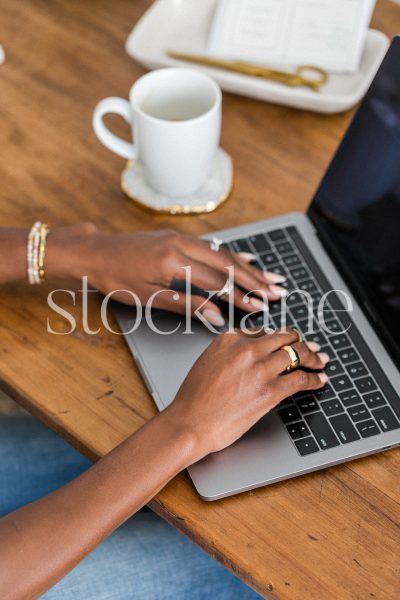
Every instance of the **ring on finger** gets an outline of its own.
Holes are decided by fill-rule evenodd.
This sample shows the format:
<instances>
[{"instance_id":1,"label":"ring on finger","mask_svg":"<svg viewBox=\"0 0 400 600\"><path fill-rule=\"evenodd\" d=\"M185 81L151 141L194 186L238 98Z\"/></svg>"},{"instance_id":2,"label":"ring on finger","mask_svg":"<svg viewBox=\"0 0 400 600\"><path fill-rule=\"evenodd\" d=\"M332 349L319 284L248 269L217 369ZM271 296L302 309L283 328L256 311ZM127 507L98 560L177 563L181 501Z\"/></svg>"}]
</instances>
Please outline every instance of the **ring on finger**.
<instances>
[{"instance_id":1,"label":"ring on finger","mask_svg":"<svg viewBox=\"0 0 400 600\"><path fill-rule=\"evenodd\" d=\"M228 278L224 285L216 294L216 296L220 298L224 296L229 295L231 294L234 288L234 283L231 278Z\"/></svg>"},{"instance_id":2,"label":"ring on finger","mask_svg":"<svg viewBox=\"0 0 400 600\"><path fill-rule=\"evenodd\" d=\"M223 241L215 237L210 241L210 249L214 252L219 252L220 247Z\"/></svg>"},{"instance_id":3,"label":"ring on finger","mask_svg":"<svg viewBox=\"0 0 400 600\"><path fill-rule=\"evenodd\" d=\"M300 359L298 354L296 350L290 345L286 345L281 348L281 349L285 351L289 356L290 360L290 364L288 366L285 370L286 372L290 372L298 368L300 364Z\"/></svg>"}]
</instances>

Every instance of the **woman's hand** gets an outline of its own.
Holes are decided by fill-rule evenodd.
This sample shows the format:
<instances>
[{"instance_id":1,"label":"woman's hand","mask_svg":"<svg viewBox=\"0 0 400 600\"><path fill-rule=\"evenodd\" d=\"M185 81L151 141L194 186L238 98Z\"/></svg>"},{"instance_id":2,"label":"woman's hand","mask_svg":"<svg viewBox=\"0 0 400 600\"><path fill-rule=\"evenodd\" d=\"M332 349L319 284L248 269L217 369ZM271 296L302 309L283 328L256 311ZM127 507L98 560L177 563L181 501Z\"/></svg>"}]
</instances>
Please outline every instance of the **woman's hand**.
<instances>
[{"instance_id":1,"label":"woman's hand","mask_svg":"<svg viewBox=\"0 0 400 600\"><path fill-rule=\"evenodd\" d=\"M158 291L152 306L186 314L186 295L180 291L179 296L169 288L173 279L185 280L186 274L184 267L191 267L191 280L194 285L204 290L220 290L226 282L229 274L227 267L234 267L235 288L233 294L235 305L248 313L263 309L263 299L277 300L286 294L286 290L277 285L285 280L280 275L261 271L252 266L253 254L235 254L224 248L220 248L219 252L212 251L209 242L170 230L162 230L142 233L116 234L100 233L93 225L82 225L56 230L50 233L48 240L48 257L50 269L56 268L55 257L60 255L63 247L67 254L65 258L70 264L69 274L78 278L87 275L90 284L106 294L118 290L132 290L144 304ZM206 302L202 296L191 295L192 314L198 309L214 325L223 326L223 319L218 307L211 301ZM129 304L133 302L132 296L122 291L114 293L113 298ZM254 292L258 297L247 298L242 289Z\"/></svg>"},{"instance_id":2,"label":"woman's hand","mask_svg":"<svg viewBox=\"0 0 400 600\"><path fill-rule=\"evenodd\" d=\"M290 362L288 354L281 346L292 345L298 354L301 367L316 370L322 370L330 359L326 353L318 353L319 347L315 342L299 343L297 333L292 331L250 335L237 331L219 335L194 365L179 391L174 402L162 413L173 423L179 423L183 428L193 432L196 440L194 453L196 461L208 454L222 449L233 443L282 400L300 391L322 388L328 380L324 372L314 373L298 369L288 373L284 373Z\"/></svg>"}]
</instances>

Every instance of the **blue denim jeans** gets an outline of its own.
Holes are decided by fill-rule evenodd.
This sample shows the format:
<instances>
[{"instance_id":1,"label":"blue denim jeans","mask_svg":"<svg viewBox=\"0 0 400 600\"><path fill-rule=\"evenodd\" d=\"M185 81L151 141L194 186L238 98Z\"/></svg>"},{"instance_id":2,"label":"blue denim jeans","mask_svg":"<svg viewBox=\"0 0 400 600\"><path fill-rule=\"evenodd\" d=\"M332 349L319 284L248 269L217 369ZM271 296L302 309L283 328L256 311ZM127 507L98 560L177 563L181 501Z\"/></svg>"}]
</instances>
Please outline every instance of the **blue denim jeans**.
<instances>
[{"instance_id":1,"label":"blue denim jeans","mask_svg":"<svg viewBox=\"0 0 400 600\"><path fill-rule=\"evenodd\" d=\"M202 599L223 600L254 600L260 597L148 509L139 512L115 532L88 556L65 578L43 596L44 600L198 600ZM0 418L0 517L62 486L90 466L89 462L59 437L33 418L28 416L6 416ZM64 516L60 515L60 528Z\"/></svg>"}]
</instances>

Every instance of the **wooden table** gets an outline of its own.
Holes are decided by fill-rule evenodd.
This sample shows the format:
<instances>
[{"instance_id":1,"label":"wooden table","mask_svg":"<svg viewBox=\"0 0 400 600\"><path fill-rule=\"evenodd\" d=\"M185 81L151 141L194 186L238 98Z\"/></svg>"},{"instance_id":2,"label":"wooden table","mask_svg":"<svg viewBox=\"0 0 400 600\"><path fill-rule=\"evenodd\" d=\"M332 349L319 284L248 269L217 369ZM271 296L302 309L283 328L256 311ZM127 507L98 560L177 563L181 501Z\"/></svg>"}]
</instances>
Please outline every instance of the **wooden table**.
<instances>
[{"instance_id":1,"label":"wooden table","mask_svg":"<svg viewBox=\"0 0 400 600\"><path fill-rule=\"evenodd\" d=\"M1 37L8 59L0 68L0 120L1 142L0 179L0 226L30 226L37 218L56 224L92 220L103 229L117 231L171 227L199 234L295 210L304 210L352 115L321 116L225 95L223 145L234 158L236 180L231 200L215 213L198 217L154 216L129 203L120 190L119 177L124 163L98 143L91 130L91 113L98 100L109 95L126 96L131 83L143 72L125 53L123 44L132 26L150 3L146 0L90 1L0 0ZM200 501L185 472L174 479L152 502L150 507L265 597L286 600L317 600L394 599L399 593L399 453L394 451L212 503ZM73 335L51 335L45 330L48 316L54 329L65 330L65 321L52 315L45 302L49 288L31 289L21 285L3 287L0 298L0 387L93 460L103 456L153 415L156 411L122 338L102 330L99 335L85 335L80 326ZM373 25L391 35L400 29L400 8L387 0L379 0ZM100 326L99 298L92 298L92 327ZM114 131L127 133L126 126L114 119ZM79 320L80 307L74 311Z\"/></svg>"}]
</instances>

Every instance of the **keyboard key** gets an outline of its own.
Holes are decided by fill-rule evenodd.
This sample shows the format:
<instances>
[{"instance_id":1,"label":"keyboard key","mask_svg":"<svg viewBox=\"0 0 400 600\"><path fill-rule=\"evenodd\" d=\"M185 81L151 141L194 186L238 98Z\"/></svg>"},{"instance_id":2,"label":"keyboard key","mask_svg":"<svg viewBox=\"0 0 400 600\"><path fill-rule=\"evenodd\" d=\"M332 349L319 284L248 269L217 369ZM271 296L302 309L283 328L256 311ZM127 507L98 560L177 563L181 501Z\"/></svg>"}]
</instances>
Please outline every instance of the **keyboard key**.
<instances>
[{"instance_id":1,"label":"keyboard key","mask_svg":"<svg viewBox=\"0 0 400 600\"><path fill-rule=\"evenodd\" d=\"M359 394L353 389L348 391L339 393L339 396L341 401L345 407L354 406L352 405L358 404L362 402L362 400Z\"/></svg>"},{"instance_id":2,"label":"keyboard key","mask_svg":"<svg viewBox=\"0 0 400 600\"><path fill-rule=\"evenodd\" d=\"M309 279L298 283L298 288L311 294L312 293L318 291L318 289L314 282L310 279Z\"/></svg>"},{"instance_id":3,"label":"keyboard key","mask_svg":"<svg viewBox=\"0 0 400 600\"><path fill-rule=\"evenodd\" d=\"M314 394L319 401L321 401L332 398L336 396L335 392L329 384L328 384L323 388L315 391Z\"/></svg>"},{"instance_id":4,"label":"keyboard key","mask_svg":"<svg viewBox=\"0 0 400 600\"><path fill-rule=\"evenodd\" d=\"M332 448L339 445L339 443L329 423L326 418L322 412L317 412L312 414L304 416L308 425L322 450L325 449Z\"/></svg>"},{"instance_id":5,"label":"keyboard key","mask_svg":"<svg viewBox=\"0 0 400 600\"><path fill-rule=\"evenodd\" d=\"M348 348L343 350L338 350L337 353L341 361L345 364L346 364L358 361L360 358L357 352L352 348Z\"/></svg>"},{"instance_id":6,"label":"keyboard key","mask_svg":"<svg viewBox=\"0 0 400 600\"><path fill-rule=\"evenodd\" d=\"M302 414L307 414L314 411L319 410L319 407L317 402L313 396L309 395L310 396L306 396L299 398L295 398L296 404Z\"/></svg>"},{"instance_id":7,"label":"keyboard key","mask_svg":"<svg viewBox=\"0 0 400 600\"><path fill-rule=\"evenodd\" d=\"M234 252L240 252L238 241L234 240L236 241L231 242L228 244L222 244L221 247L228 247L226 248Z\"/></svg>"},{"instance_id":8,"label":"keyboard key","mask_svg":"<svg viewBox=\"0 0 400 600\"><path fill-rule=\"evenodd\" d=\"M285 300L287 305L289 306L301 304L305 303L305 295L295 291L291 291L293 292L289 293Z\"/></svg>"},{"instance_id":9,"label":"keyboard key","mask_svg":"<svg viewBox=\"0 0 400 600\"><path fill-rule=\"evenodd\" d=\"M306 335L307 340L310 341L314 341L317 343L321 346L326 345L327 343L327 339L326 339L321 331L317 331Z\"/></svg>"},{"instance_id":10,"label":"keyboard key","mask_svg":"<svg viewBox=\"0 0 400 600\"><path fill-rule=\"evenodd\" d=\"M252 246L258 254L262 254L269 251L271 248L269 243L264 234L259 234L254 236L250 236L248 239Z\"/></svg>"},{"instance_id":11,"label":"keyboard key","mask_svg":"<svg viewBox=\"0 0 400 600\"><path fill-rule=\"evenodd\" d=\"M344 410L339 400L335 399L331 399L320 403L320 406L323 410L326 416L330 417L334 415L336 415L343 412Z\"/></svg>"},{"instance_id":12,"label":"keyboard key","mask_svg":"<svg viewBox=\"0 0 400 600\"><path fill-rule=\"evenodd\" d=\"M279 301L273 301L275 302L270 302L268 306L268 310L271 317L276 317L274 316L281 315L285 310L285 308L283 304Z\"/></svg>"},{"instance_id":13,"label":"keyboard key","mask_svg":"<svg viewBox=\"0 0 400 600\"><path fill-rule=\"evenodd\" d=\"M371 377L364 377L364 378L356 380L355 383L360 393L366 393L375 390L377 386Z\"/></svg>"},{"instance_id":14,"label":"keyboard key","mask_svg":"<svg viewBox=\"0 0 400 600\"><path fill-rule=\"evenodd\" d=\"M282 286L288 290L292 290L296 287L293 281L288 277L286 277L286 280L278 285Z\"/></svg>"},{"instance_id":15,"label":"keyboard key","mask_svg":"<svg viewBox=\"0 0 400 600\"><path fill-rule=\"evenodd\" d=\"M272 324L270 318L269 320L263 312L261 312L249 318L248 319L249 326L254 327L262 327L265 323L267 327L271 327Z\"/></svg>"},{"instance_id":16,"label":"keyboard key","mask_svg":"<svg viewBox=\"0 0 400 600\"><path fill-rule=\"evenodd\" d=\"M340 392L353 387L353 386L350 380L347 375L343 375L335 377L334 377L330 379L330 382L336 391Z\"/></svg>"},{"instance_id":17,"label":"keyboard key","mask_svg":"<svg viewBox=\"0 0 400 600\"><path fill-rule=\"evenodd\" d=\"M389 407L383 407L372 411L372 413L382 431L384 432L389 431L396 429L400 427L400 425L397 419L392 411Z\"/></svg>"},{"instance_id":18,"label":"keyboard key","mask_svg":"<svg viewBox=\"0 0 400 600\"><path fill-rule=\"evenodd\" d=\"M267 268L268 271L269 267L273 272L273 268L270 266L272 265L279 262L277 255L272 252L267 253L260 256L260 261L263 266Z\"/></svg>"},{"instance_id":19,"label":"keyboard key","mask_svg":"<svg viewBox=\"0 0 400 600\"><path fill-rule=\"evenodd\" d=\"M277 243L275 246L276 251L280 254L284 254L293 253L294 249L291 243L287 241L282 241L284 242Z\"/></svg>"},{"instance_id":20,"label":"keyboard key","mask_svg":"<svg viewBox=\"0 0 400 600\"><path fill-rule=\"evenodd\" d=\"M367 419L371 417L371 415L365 405L361 404L360 404L348 408L348 413L353 421L356 422L362 421Z\"/></svg>"},{"instance_id":21,"label":"keyboard key","mask_svg":"<svg viewBox=\"0 0 400 600\"><path fill-rule=\"evenodd\" d=\"M273 243L278 242L284 239L286 239L286 236L283 230L273 230L275 231L268 232L267 236Z\"/></svg>"},{"instance_id":22,"label":"keyboard key","mask_svg":"<svg viewBox=\"0 0 400 600\"><path fill-rule=\"evenodd\" d=\"M233 251L237 253L240 252L254 253L254 251L250 246L247 240L245 239L240 239L234 241L230 243L230 246Z\"/></svg>"},{"instance_id":23,"label":"keyboard key","mask_svg":"<svg viewBox=\"0 0 400 600\"><path fill-rule=\"evenodd\" d=\"M293 421L297 421L301 420L301 416L299 412L295 406L288 406L278 410L279 415L284 423L289 423Z\"/></svg>"},{"instance_id":24,"label":"keyboard key","mask_svg":"<svg viewBox=\"0 0 400 600\"><path fill-rule=\"evenodd\" d=\"M325 367L324 371L325 371L328 376L329 377L330 377L344 373L343 367L342 366L338 360L331 360Z\"/></svg>"},{"instance_id":25,"label":"keyboard key","mask_svg":"<svg viewBox=\"0 0 400 600\"><path fill-rule=\"evenodd\" d=\"M308 437L295 441L295 443L296 447L300 455L303 456L319 451L318 447L316 443L312 437Z\"/></svg>"},{"instance_id":26,"label":"keyboard key","mask_svg":"<svg viewBox=\"0 0 400 600\"><path fill-rule=\"evenodd\" d=\"M291 314L296 320L301 319L306 319L309 317L309 313L308 308L306 304L302 304L297 306L292 306L290 309Z\"/></svg>"},{"instance_id":27,"label":"keyboard key","mask_svg":"<svg viewBox=\"0 0 400 600\"><path fill-rule=\"evenodd\" d=\"M342 334L332 337L331 342L332 346L336 349L339 349L344 348L348 346L351 346L351 343L348 337L344 334Z\"/></svg>"},{"instance_id":28,"label":"keyboard key","mask_svg":"<svg viewBox=\"0 0 400 600\"><path fill-rule=\"evenodd\" d=\"M277 330L278 329L283 329L295 326L296 325L292 317L287 313L285 313L281 314L279 313L273 316L273 322Z\"/></svg>"},{"instance_id":29,"label":"keyboard key","mask_svg":"<svg viewBox=\"0 0 400 600\"><path fill-rule=\"evenodd\" d=\"M280 301L273 301L275 302L270 302L269 307L269 309L271 316L276 317L284 318L285 315L289 316L289 313L288 309L285 305L285 304Z\"/></svg>"},{"instance_id":30,"label":"keyboard key","mask_svg":"<svg viewBox=\"0 0 400 600\"><path fill-rule=\"evenodd\" d=\"M386 401L381 392L377 391L369 394L366 394L363 398L365 402L370 409L374 409L384 405L386 405Z\"/></svg>"},{"instance_id":31,"label":"keyboard key","mask_svg":"<svg viewBox=\"0 0 400 600\"><path fill-rule=\"evenodd\" d=\"M346 369L348 373L353 379L367 375L369 373L367 369L363 363L361 362L356 362L346 366Z\"/></svg>"},{"instance_id":32,"label":"keyboard key","mask_svg":"<svg viewBox=\"0 0 400 600\"><path fill-rule=\"evenodd\" d=\"M299 281L309 278L309 274L307 270L303 267L296 267L290 271L290 273L294 280Z\"/></svg>"},{"instance_id":33,"label":"keyboard key","mask_svg":"<svg viewBox=\"0 0 400 600\"><path fill-rule=\"evenodd\" d=\"M335 353L331 346L327 345L322 345L320 351L325 353L329 356L331 360L335 359Z\"/></svg>"},{"instance_id":34,"label":"keyboard key","mask_svg":"<svg viewBox=\"0 0 400 600\"><path fill-rule=\"evenodd\" d=\"M281 300L272 300L268 302L268 308L270 313L273 314L281 314L279 313L285 312L286 308Z\"/></svg>"},{"instance_id":35,"label":"keyboard key","mask_svg":"<svg viewBox=\"0 0 400 600\"><path fill-rule=\"evenodd\" d=\"M287 430L292 439L294 439L294 440L310 436L310 432L307 426L304 422L298 422L287 426Z\"/></svg>"},{"instance_id":36,"label":"keyboard key","mask_svg":"<svg viewBox=\"0 0 400 600\"><path fill-rule=\"evenodd\" d=\"M312 319L310 321L307 317L306 319L301 319L297 320L297 325L298 329L302 332L304 338L307 334L314 332L312 331L315 331L315 324Z\"/></svg>"},{"instance_id":37,"label":"keyboard key","mask_svg":"<svg viewBox=\"0 0 400 600\"><path fill-rule=\"evenodd\" d=\"M336 315L335 314L331 309L327 308L325 308L321 311L318 303L314 305L314 309L316 316L316 317L321 319L321 324L323 323L324 324L329 321L335 319ZM322 319L323 317L323 321L322 323Z\"/></svg>"},{"instance_id":38,"label":"keyboard key","mask_svg":"<svg viewBox=\"0 0 400 600\"><path fill-rule=\"evenodd\" d=\"M361 438L352 424L349 418L346 414L342 414L333 417L329 420L334 429L339 439L343 443L350 443Z\"/></svg>"},{"instance_id":39,"label":"keyboard key","mask_svg":"<svg viewBox=\"0 0 400 600\"><path fill-rule=\"evenodd\" d=\"M282 258L283 261L288 268L290 268L294 266L301 265L301 261L299 257L295 254L291 254L293 255L287 255Z\"/></svg>"},{"instance_id":40,"label":"keyboard key","mask_svg":"<svg viewBox=\"0 0 400 600\"><path fill-rule=\"evenodd\" d=\"M319 291L315 291L317 292L311 293L311 298L312 296L313 302L315 307L318 308L319 303L322 297L322 295Z\"/></svg>"},{"instance_id":41,"label":"keyboard key","mask_svg":"<svg viewBox=\"0 0 400 600\"><path fill-rule=\"evenodd\" d=\"M275 273L281 275L285 277L287 277L287 271L280 265L274 265L273 269L273 273ZM281 283L280 285L282 285Z\"/></svg>"},{"instance_id":42,"label":"keyboard key","mask_svg":"<svg viewBox=\"0 0 400 600\"><path fill-rule=\"evenodd\" d=\"M364 421L361 423L356 423L356 426L360 434L363 438L367 438L381 433L378 427L375 422L371 419L371 420Z\"/></svg>"},{"instance_id":43,"label":"keyboard key","mask_svg":"<svg viewBox=\"0 0 400 600\"><path fill-rule=\"evenodd\" d=\"M343 325L336 319L332 320L325 320L325 324L321 323L321 326L325 334L329 336L331 336L343 333L344 329L345 329Z\"/></svg>"}]
</instances>

